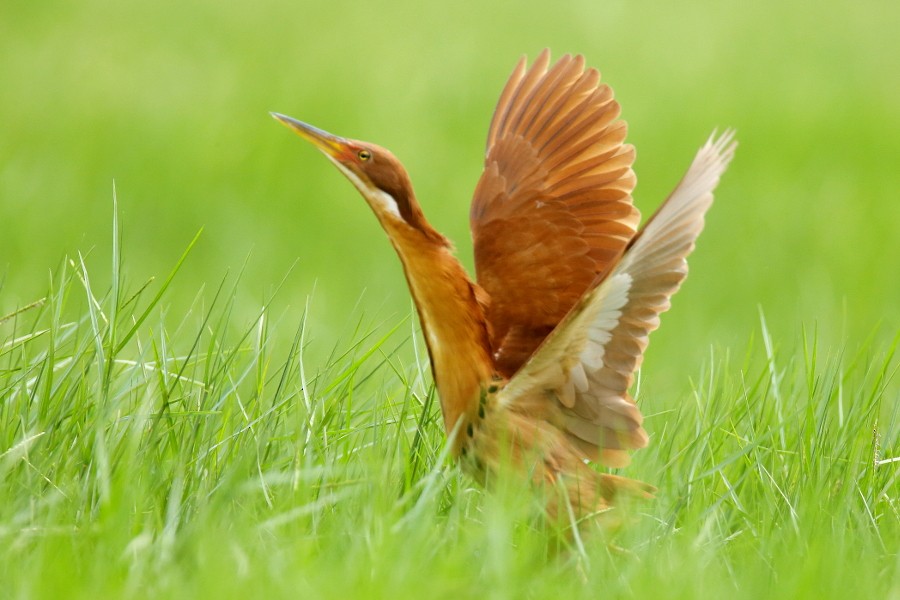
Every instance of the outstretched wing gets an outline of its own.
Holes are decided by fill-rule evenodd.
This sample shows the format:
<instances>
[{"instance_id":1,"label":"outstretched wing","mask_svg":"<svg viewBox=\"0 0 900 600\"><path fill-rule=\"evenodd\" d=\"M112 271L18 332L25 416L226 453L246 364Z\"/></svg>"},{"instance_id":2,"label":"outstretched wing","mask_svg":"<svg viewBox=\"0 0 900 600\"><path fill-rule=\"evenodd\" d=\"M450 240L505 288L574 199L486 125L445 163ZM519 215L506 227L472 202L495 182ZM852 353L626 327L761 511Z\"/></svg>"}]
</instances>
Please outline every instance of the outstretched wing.
<instances>
[{"instance_id":1,"label":"outstretched wing","mask_svg":"<svg viewBox=\"0 0 900 600\"><path fill-rule=\"evenodd\" d=\"M624 466L630 460L626 450L646 446L648 439L642 425L642 415L628 393L635 371L641 364L649 333L658 327L660 314L670 308L670 298L677 290L688 273L686 260L704 224L704 216L713 199L712 192L732 157L736 145L729 131L717 140L711 139L699 151L687 173L671 195L630 244L622 259L602 282L584 296L501 393L501 402L518 410L546 416L547 397L556 398L562 419L561 425L586 456L612 466Z\"/></svg>"},{"instance_id":2,"label":"outstretched wing","mask_svg":"<svg viewBox=\"0 0 900 600\"><path fill-rule=\"evenodd\" d=\"M620 110L609 86L600 83L600 74L594 69L585 70L583 57L566 55L549 68L549 52L545 50L527 71L524 57L518 64L501 95L488 135L485 167L474 196L470 215L478 283L490 297L486 315L491 331L491 341L499 371L508 377L517 371L602 272L620 256L635 233L640 216L630 197L636 180L631 168L634 158L633 146L624 144L627 124L618 118Z\"/></svg>"}]
</instances>

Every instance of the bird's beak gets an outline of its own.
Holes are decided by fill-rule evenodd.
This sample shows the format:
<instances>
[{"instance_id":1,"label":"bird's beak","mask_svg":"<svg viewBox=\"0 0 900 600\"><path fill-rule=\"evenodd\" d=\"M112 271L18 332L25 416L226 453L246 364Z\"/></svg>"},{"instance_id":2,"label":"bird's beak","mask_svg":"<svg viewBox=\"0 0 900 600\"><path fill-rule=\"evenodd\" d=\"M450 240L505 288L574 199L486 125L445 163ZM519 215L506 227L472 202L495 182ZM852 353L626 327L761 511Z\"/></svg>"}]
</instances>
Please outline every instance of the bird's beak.
<instances>
[{"instance_id":1,"label":"bird's beak","mask_svg":"<svg viewBox=\"0 0 900 600\"><path fill-rule=\"evenodd\" d=\"M343 138L336 136L308 124L284 115L272 111L271 115L277 120L311 143L321 151L332 158L339 160L348 152L348 141Z\"/></svg>"}]
</instances>

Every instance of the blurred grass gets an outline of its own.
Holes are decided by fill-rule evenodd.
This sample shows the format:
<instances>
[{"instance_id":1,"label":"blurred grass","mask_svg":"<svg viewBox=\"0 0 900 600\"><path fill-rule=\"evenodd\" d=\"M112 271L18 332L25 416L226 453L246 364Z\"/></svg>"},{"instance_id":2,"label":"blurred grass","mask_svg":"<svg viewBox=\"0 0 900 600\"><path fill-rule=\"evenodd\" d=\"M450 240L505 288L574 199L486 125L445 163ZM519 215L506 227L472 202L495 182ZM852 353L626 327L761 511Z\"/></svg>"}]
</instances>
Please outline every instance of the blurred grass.
<instances>
[{"instance_id":1,"label":"blurred grass","mask_svg":"<svg viewBox=\"0 0 900 600\"><path fill-rule=\"evenodd\" d=\"M900 254L895 192L900 186L900 78L900 45L894 30L900 16L898 4L833 0L812 9L804 3L695 2L666 5L633 2L497 3L319 3L270 0L254 3L27 2L12 0L0 4L0 123L0 315L37 298L46 286L48 272L64 254L89 250L88 265L109 261L108 228L112 182L118 186L129 276L137 281L164 272L199 228L206 230L185 271L187 281L211 284L249 259L237 302L239 314L250 314L296 262L279 301L298 311L312 293L314 350L324 353L358 301L372 320L395 323L411 310L406 287L392 250L355 191L325 160L270 120L266 111L283 111L341 134L375 141L394 150L409 169L424 209L437 227L455 240L465 263L472 265L466 211L480 169L484 135L499 91L518 56L544 48L585 54L617 91L638 153L638 203L646 216L665 197L713 127L736 127L741 144L692 263L693 274L651 345L647 372L666 385L684 386L682 371L701 362L711 344L741 344L755 328L758 305L765 309L772 331L794 336L800 324L819 324L823 340L861 342L872 330L885 337L900 327L900 279L894 273ZM182 310L192 302L195 286L179 286L169 300Z\"/></svg>"},{"instance_id":2,"label":"blurred grass","mask_svg":"<svg viewBox=\"0 0 900 600\"><path fill-rule=\"evenodd\" d=\"M279 318L268 306L248 321L234 316L233 280L225 281L210 303L199 300L168 329L160 321L172 320L154 285L141 293L119 282L105 290L90 283L98 276L76 260L56 272L48 301L0 322L0 578L4 598L244 598L248 597L399 598L577 598L616 597L693 598L895 598L900 591L898 480L897 343L866 345L860 353L822 350L813 330L798 339L770 339L768 330L740 356L718 351L693 375L693 391L660 399L638 394L654 444L638 454L625 474L659 485L657 498L618 508L626 524L615 538L584 522L581 545L541 519L537 496L510 485L485 493L446 459L443 429L424 360L404 364L395 347L410 343L401 332L381 338L364 328L335 346L329 358L313 366L305 352L308 318ZM275 342L286 337L293 340L283 352ZM81 311L65 308L85 298Z\"/></svg>"},{"instance_id":3,"label":"blurred grass","mask_svg":"<svg viewBox=\"0 0 900 600\"><path fill-rule=\"evenodd\" d=\"M643 597L883 597L898 593L897 463L873 464L897 456L896 346L900 215L894 205L900 177L900 45L895 32L900 5L874 2L776 3L701 2L429 3L194 2L4 1L0 15L0 317L46 295L49 300L0 324L0 583L20 597L303 596L438 597ZM468 200L479 174L484 136L498 92L518 57L544 48L584 54L615 88L638 151L638 203L647 216L673 186L712 127L736 127L741 144L691 263L693 273L654 337L640 382L640 400L654 439L626 473L660 486L658 500L636 509L636 522L616 541L634 554L610 555L601 539L581 555L534 521L521 499L484 494L441 460L442 432L429 397L427 369L412 352L410 300L394 253L356 192L326 161L267 117L276 109L338 133L383 143L406 162L428 217L455 241L469 266ZM204 233L160 303L152 300L173 265L199 229ZM114 260L110 229L113 181L117 189L123 260Z\"/></svg>"}]
</instances>

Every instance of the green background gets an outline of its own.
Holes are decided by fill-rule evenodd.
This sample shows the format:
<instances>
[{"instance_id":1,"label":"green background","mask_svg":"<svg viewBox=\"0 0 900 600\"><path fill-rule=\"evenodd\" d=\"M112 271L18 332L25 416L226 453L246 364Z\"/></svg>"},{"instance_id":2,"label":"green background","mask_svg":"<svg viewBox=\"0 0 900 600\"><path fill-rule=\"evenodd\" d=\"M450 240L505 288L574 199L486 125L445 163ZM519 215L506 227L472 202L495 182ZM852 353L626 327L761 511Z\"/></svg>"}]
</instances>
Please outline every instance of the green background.
<instances>
[{"instance_id":1,"label":"green background","mask_svg":"<svg viewBox=\"0 0 900 600\"><path fill-rule=\"evenodd\" d=\"M320 155L268 118L270 109L294 116L342 135L370 140L392 149L408 168L427 217L457 244L462 261L471 267L467 206L480 171L486 130L499 90L521 54L534 58L541 48L584 54L616 91L638 153L636 202L647 217L672 188L712 128L736 127L740 146L691 263L692 274L650 348L650 362L664 379L703 360L710 346L742 345L758 328L758 307L763 308L772 330L791 337L803 323L835 343L860 339L873 330L888 336L900 326L896 189L900 189L900 48L895 30L900 10L890 3L691 2L431 3L189 2L6 2L0 8L0 270L6 279L0 294L0 315L41 296L61 257L90 251L89 263L106 266L110 252L113 181L118 189L127 276L134 285L169 269L198 228L205 232L169 299L190 301L201 284L213 284L248 260L238 304L250 314L297 262L276 302L298 315L310 294L314 339L330 339L355 315L392 325L409 313L411 307L399 264L361 197Z\"/></svg>"},{"instance_id":2,"label":"green background","mask_svg":"<svg viewBox=\"0 0 900 600\"><path fill-rule=\"evenodd\" d=\"M900 187L900 4L885 2L370 2L149 2L0 0L0 318L45 295L54 272L54 293L46 306L0 322L0 546L0 580L21 597L357 597L570 597L621 595L685 598L897 596L897 427L896 337L900 293L897 191ZM471 267L467 214L495 101L516 60L544 49L582 53L615 89L638 153L636 202L647 217L672 189L713 128L734 127L741 142L691 261L692 274L652 340L637 394L653 441L622 474L657 484L660 494L623 533L623 555L592 537L583 563L570 545L556 557L548 534L528 518L528 493L486 494L440 456L444 438L435 404L427 405L427 367L413 368L409 321L380 346L377 334L347 350L358 322L385 332L410 315L411 303L395 253L357 192L322 156L268 117L271 109L390 148L407 165L425 213ZM113 245L113 181L118 197L126 291L109 294ZM199 228L204 234L158 306L153 296ZM60 262L81 252L87 264L59 272ZM775 348L770 353L761 341L760 308ZM258 311L290 271L264 320ZM151 277L157 279L137 301L123 301ZM87 308L85 272L99 301ZM307 331L297 331L308 301ZM816 328L818 345L800 336Z\"/></svg>"}]
</instances>

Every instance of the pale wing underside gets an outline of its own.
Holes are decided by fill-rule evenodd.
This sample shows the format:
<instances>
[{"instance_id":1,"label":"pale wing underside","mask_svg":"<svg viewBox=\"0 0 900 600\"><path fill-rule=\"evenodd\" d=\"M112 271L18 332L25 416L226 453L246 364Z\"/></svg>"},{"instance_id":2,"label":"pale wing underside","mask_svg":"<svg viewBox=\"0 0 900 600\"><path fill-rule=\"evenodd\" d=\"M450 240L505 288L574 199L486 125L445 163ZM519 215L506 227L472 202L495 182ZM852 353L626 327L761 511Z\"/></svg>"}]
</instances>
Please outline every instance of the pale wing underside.
<instances>
[{"instance_id":1,"label":"pale wing underside","mask_svg":"<svg viewBox=\"0 0 900 600\"><path fill-rule=\"evenodd\" d=\"M713 201L712 192L732 157L735 146L729 131L715 141L712 136L698 153L687 173L671 195L635 238L621 260L604 280L583 297L503 391L502 400L506 405L545 414L548 396L558 402L560 425L589 458L611 466L624 466L630 460L626 450L645 446L648 440L640 412L628 393L636 369L640 366L650 333L659 326L659 315L670 307L670 298L679 288L687 273L686 260L703 226L705 213Z\"/></svg>"},{"instance_id":2,"label":"pale wing underside","mask_svg":"<svg viewBox=\"0 0 900 600\"><path fill-rule=\"evenodd\" d=\"M625 143L626 127L611 89L600 81L600 74L595 69L585 69L584 58L565 55L551 67L545 50L528 70L524 59L518 64L502 93L489 130L484 171L475 190L470 216L478 283L490 297L486 313L498 370L508 377L517 371L602 272L618 259L635 233L640 217L630 198L636 180L631 168L634 158L633 148Z\"/></svg>"}]
</instances>

